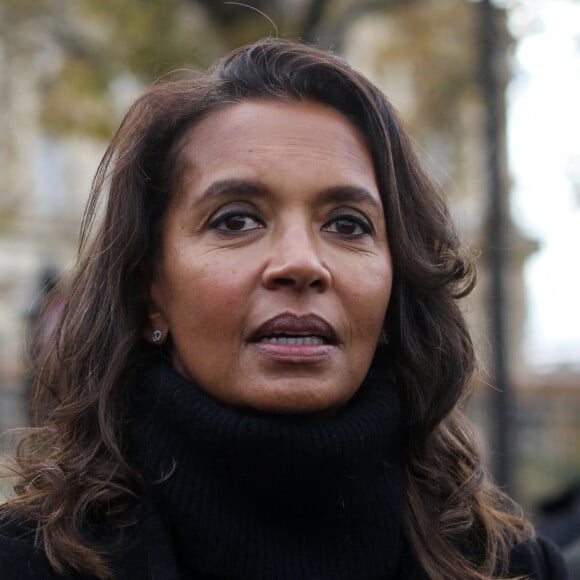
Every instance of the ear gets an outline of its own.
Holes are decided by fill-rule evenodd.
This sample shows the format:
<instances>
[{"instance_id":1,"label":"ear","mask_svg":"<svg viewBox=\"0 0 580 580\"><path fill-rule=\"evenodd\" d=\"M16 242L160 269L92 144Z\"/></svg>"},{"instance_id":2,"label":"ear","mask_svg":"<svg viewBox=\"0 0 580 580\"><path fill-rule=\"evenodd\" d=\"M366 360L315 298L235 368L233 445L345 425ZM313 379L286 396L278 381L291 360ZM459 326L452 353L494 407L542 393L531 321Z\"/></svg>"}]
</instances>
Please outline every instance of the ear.
<instances>
[{"instance_id":1,"label":"ear","mask_svg":"<svg viewBox=\"0 0 580 580\"><path fill-rule=\"evenodd\" d=\"M165 342L169 334L169 324L160 305L162 303L160 293L157 285L153 281L150 291L150 295L147 307L148 312L147 319L143 329L143 338L152 344L159 345Z\"/></svg>"}]
</instances>

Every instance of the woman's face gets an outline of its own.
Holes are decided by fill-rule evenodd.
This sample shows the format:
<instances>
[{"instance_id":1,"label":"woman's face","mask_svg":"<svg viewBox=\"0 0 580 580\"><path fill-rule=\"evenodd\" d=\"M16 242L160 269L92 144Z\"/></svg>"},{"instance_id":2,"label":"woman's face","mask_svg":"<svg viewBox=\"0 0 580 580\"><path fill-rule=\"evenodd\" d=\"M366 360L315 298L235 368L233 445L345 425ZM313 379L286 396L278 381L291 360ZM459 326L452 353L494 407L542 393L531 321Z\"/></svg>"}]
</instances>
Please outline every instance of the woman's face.
<instances>
[{"instance_id":1,"label":"woman's face","mask_svg":"<svg viewBox=\"0 0 580 580\"><path fill-rule=\"evenodd\" d=\"M342 405L357 391L368 370L378 342L391 291L392 264L382 206L370 153L358 130L338 112L319 103L248 100L211 113L187 133L179 153L183 176L165 217L160 256L151 290L150 328L168 332L173 340L172 362L178 372L194 380L213 397L227 404L268 412L298 413L327 411Z\"/></svg>"}]
</instances>

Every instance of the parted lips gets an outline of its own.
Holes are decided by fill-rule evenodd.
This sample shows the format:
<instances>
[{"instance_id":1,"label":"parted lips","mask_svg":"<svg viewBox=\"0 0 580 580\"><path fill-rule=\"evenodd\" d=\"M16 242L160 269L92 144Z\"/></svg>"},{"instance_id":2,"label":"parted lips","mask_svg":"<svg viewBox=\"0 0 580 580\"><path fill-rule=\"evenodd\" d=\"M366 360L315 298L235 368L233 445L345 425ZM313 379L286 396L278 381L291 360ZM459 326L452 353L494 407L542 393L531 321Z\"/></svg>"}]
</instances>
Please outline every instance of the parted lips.
<instances>
[{"instance_id":1,"label":"parted lips","mask_svg":"<svg viewBox=\"0 0 580 580\"><path fill-rule=\"evenodd\" d=\"M311 314L304 316L299 316L289 313L285 313L270 319L260 326L251 336L251 341L255 342L259 342L265 339L285 338L290 339L294 338L307 337L319 338L326 344L337 344L337 337L335 332L331 325L321 318L315 315Z\"/></svg>"}]
</instances>

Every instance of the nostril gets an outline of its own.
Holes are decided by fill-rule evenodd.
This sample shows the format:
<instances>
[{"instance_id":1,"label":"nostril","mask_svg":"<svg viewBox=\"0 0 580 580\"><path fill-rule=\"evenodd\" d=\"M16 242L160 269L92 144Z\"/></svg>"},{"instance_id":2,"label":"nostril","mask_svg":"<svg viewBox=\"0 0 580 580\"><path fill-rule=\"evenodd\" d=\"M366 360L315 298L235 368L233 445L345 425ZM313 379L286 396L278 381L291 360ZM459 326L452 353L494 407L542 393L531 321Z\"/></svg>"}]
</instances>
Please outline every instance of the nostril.
<instances>
[{"instance_id":1,"label":"nostril","mask_svg":"<svg viewBox=\"0 0 580 580\"><path fill-rule=\"evenodd\" d=\"M274 280L274 285L281 287L304 288L310 287L311 288L320 288L323 284L322 280L319 277L309 281L307 280L303 280L298 277L279 277Z\"/></svg>"},{"instance_id":2,"label":"nostril","mask_svg":"<svg viewBox=\"0 0 580 580\"><path fill-rule=\"evenodd\" d=\"M293 286L297 283L296 282L293 278L287 277L283 277L279 278L275 278L277 279L275 281L277 285L282 286Z\"/></svg>"}]
</instances>

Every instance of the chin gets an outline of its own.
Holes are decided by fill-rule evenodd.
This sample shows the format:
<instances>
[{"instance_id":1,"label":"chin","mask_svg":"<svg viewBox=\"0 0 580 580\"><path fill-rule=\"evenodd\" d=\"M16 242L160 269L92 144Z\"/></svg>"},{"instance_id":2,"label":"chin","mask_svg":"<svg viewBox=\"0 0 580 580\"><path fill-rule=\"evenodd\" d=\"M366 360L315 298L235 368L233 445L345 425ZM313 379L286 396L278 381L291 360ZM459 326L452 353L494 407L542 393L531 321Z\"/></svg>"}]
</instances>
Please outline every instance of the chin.
<instances>
[{"instance_id":1,"label":"chin","mask_svg":"<svg viewBox=\"0 0 580 580\"><path fill-rule=\"evenodd\" d=\"M337 392L335 388L318 388L310 386L306 389L297 388L291 386L267 390L266 392L256 393L244 402L243 407L262 413L293 415L323 415L332 414L347 403L357 390L355 389L347 393Z\"/></svg>"}]
</instances>

